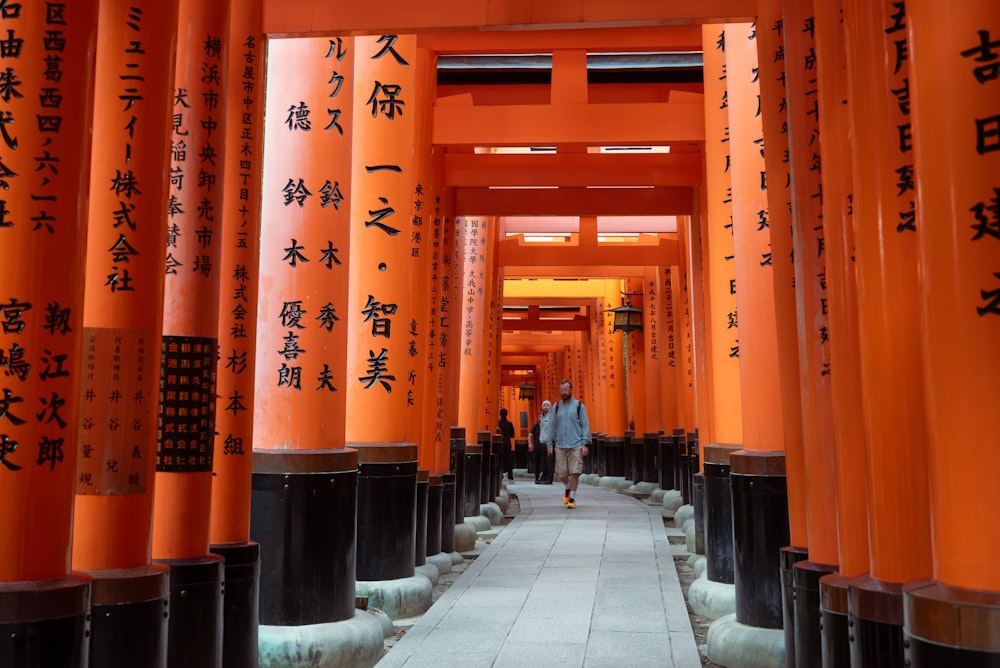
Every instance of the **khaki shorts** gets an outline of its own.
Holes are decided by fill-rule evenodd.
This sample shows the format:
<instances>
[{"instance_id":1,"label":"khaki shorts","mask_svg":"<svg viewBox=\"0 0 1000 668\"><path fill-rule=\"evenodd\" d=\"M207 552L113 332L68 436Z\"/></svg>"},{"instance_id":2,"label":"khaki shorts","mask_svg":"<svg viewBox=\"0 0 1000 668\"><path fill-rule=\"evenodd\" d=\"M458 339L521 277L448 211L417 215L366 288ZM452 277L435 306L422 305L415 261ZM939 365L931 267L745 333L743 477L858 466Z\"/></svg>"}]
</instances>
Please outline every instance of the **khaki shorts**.
<instances>
[{"instance_id":1,"label":"khaki shorts","mask_svg":"<svg viewBox=\"0 0 1000 668\"><path fill-rule=\"evenodd\" d=\"M583 471L582 446L570 449L562 448L555 448L555 478L561 479L569 475L580 475Z\"/></svg>"}]
</instances>

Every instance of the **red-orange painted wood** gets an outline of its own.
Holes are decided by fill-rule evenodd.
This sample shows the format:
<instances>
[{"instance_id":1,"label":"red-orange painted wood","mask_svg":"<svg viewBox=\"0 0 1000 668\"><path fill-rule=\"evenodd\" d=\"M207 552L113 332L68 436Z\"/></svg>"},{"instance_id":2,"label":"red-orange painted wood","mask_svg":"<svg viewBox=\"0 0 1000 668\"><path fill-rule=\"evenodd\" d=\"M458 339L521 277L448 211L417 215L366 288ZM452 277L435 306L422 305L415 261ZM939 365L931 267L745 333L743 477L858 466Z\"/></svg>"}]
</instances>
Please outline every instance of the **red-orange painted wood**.
<instances>
[{"instance_id":1,"label":"red-orange painted wood","mask_svg":"<svg viewBox=\"0 0 1000 668\"><path fill-rule=\"evenodd\" d=\"M7 4L0 18L4 36L5 93L0 97L0 118L3 122L0 185L0 387L0 502L7 511L0 527L0 582L34 581L60 578L69 574L75 475L82 440L77 432L80 409L84 300L82 276L86 249L92 79L97 38L97 5L62 6L55 14L42 3ZM115 171L100 175L114 182Z\"/></svg>"},{"instance_id":2,"label":"red-orange painted wood","mask_svg":"<svg viewBox=\"0 0 1000 668\"><path fill-rule=\"evenodd\" d=\"M828 141L823 147L823 220L827 260L826 269L829 303L831 375L834 447L836 452L839 568L841 576L852 578L863 575L869 569L868 492L865 471L865 439L858 332L857 291L854 256L855 236L852 200L852 159L849 141ZM819 112L820 126L828 137L849 137L849 107L841 101L848 100L847 69L844 28L841 18L842 0L815 4L816 50L819 67Z\"/></svg>"},{"instance_id":3,"label":"red-orange painted wood","mask_svg":"<svg viewBox=\"0 0 1000 668\"><path fill-rule=\"evenodd\" d=\"M829 332L827 313L827 263L823 222L823 188L821 176L821 135L818 120L817 66L815 52L814 18L811 3L785 1L784 5L785 45L785 76L788 106L788 147L791 166L793 239L799 363L806 493L806 511L808 515L808 551L810 561L828 565L837 563L836 461L833 434ZM829 134L830 143L837 143L837 136Z\"/></svg>"},{"instance_id":4,"label":"red-orange painted wood","mask_svg":"<svg viewBox=\"0 0 1000 668\"><path fill-rule=\"evenodd\" d=\"M262 0L252 0L241 4L240 10L231 13L229 64L227 76L226 144L220 282L219 336L220 358L217 389L215 454L213 468L210 538L212 544L241 543L249 541L253 436L255 360L258 303L261 194L266 39L260 29Z\"/></svg>"},{"instance_id":5,"label":"red-orange painted wood","mask_svg":"<svg viewBox=\"0 0 1000 668\"><path fill-rule=\"evenodd\" d=\"M922 360L927 376L927 410L930 506L933 537L934 577L938 582L967 589L1000 592L1000 572L986 566L1000 547L1000 518L997 514L1000 492L995 480L1000 439L993 420L1000 397L1000 233L1000 133L1000 70L997 65L997 41L1000 37L1000 6L982 0L965 5L962 12L942 13L940 5L922 0L907 3L912 58L910 65L918 220L918 254L922 275L921 300L925 326ZM968 456L955 457L956 449L965 451Z\"/></svg>"},{"instance_id":6,"label":"red-orange painted wood","mask_svg":"<svg viewBox=\"0 0 1000 668\"><path fill-rule=\"evenodd\" d=\"M640 434L653 429L647 413L646 398L647 392L645 360L645 331L638 331L623 337L627 345L626 349L628 358L626 371L628 375L628 422L629 428ZM641 308L645 314L651 306L645 298L645 286L643 277L633 277L626 278L626 292L635 296L628 298L637 308Z\"/></svg>"},{"instance_id":7,"label":"red-orange painted wood","mask_svg":"<svg viewBox=\"0 0 1000 668\"><path fill-rule=\"evenodd\" d=\"M463 247L457 261L462 264L461 283L461 304L460 355L459 359L461 379L458 400L458 426L465 427L467 436L481 430L495 430L496 426L482 423L480 380L486 361L484 347L483 324L488 316L487 267L488 230L486 218L464 218Z\"/></svg>"},{"instance_id":8,"label":"red-orange painted wood","mask_svg":"<svg viewBox=\"0 0 1000 668\"><path fill-rule=\"evenodd\" d=\"M705 25L703 29L705 58L706 102L704 109L707 140L705 149L707 212L702 236L705 272L707 276L705 305L707 339L711 361L711 427L707 429L712 442L742 443L742 403L740 381L740 333L738 327L736 269L734 242L733 194L731 182L732 169L730 131L731 126L727 87L728 81L724 28L720 25Z\"/></svg>"},{"instance_id":9,"label":"red-orange painted wood","mask_svg":"<svg viewBox=\"0 0 1000 668\"><path fill-rule=\"evenodd\" d=\"M409 265L410 261L409 214L415 179L412 151L416 120L422 106L417 87L415 36L383 36L354 38L354 120L352 138L351 242L347 320L348 329L346 441L351 442L404 442L407 431L404 419L385 419L405 414L408 361L408 329L410 325Z\"/></svg>"},{"instance_id":10,"label":"red-orange painted wood","mask_svg":"<svg viewBox=\"0 0 1000 668\"><path fill-rule=\"evenodd\" d=\"M771 240L771 260L774 276L776 335L778 339L780 383L784 422L785 456L791 545L805 548L808 542L805 459L803 436L801 392L799 370L798 335L794 267L789 160L787 156L788 148L787 101L785 81L786 58L784 42L785 27L781 0L763 0L759 7L757 42L765 160L767 179L768 210L767 217Z\"/></svg>"},{"instance_id":11,"label":"red-orange painted wood","mask_svg":"<svg viewBox=\"0 0 1000 668\"><path fill-rule=\"evenodd\" d=\"M87 244L86 297L83 319L86 357L80 421L82 438L77 469L74 517L73 567L88 570L126 569L148 566L151 556L154 469L160 365L159 341L163 315L164 273L162 261L166 251L168 182L163 178L170 160L170 106L172 99L178 2L120 1L101 3L98 52L94 85L95 105ZM123 76L135 75L133 95L124 104L119 98ZM108 188L118 181L124 188Z\"/></svg>"},{"instance_id":12,"label":"red-orange painted wood","mask_svg":"<svg viewBox=\"0 0 1000 668\"><path fill-rule=\"evenodd\" d=\"M749 37L754 28L748 24L727 24L725 29L730 150L732 158L732 189L736 300L738 315L738 340L733 350L739 359L742 411L742 442L744 449L754 451L782 451L784 447L783 406L774 400L780 394L773 280L773 273L769 263L770 252L770 234L758 224L761 214L767 210L767 197L763 186L764 162L759 145L762 135L758 95L756 46Z\"/></svg>"},{"instance_id":13,"label":"red-orange painted wood","mask_svg":"<svg viewBox=\"0 0 1000 668\"><path fill-rule=\"evenodd\" d=\"M644 309L644 326L646 378L645 393L647 414L653 431L663 429L669 432L677 424L678 407L677 384L678 359L675 336L677 332L672 291L672 281L676 280L677 268L653 266L647 269L644 279L644 298L648 308Z\"/></svg>"},{"instance_id":14,"label":"red-orange painted wood","mask_svg":"<svg viewBox=\"0 0 1000 668\"><path fill-rule=\"evenodd\" d=\"M928 519L930 510L927 495L912 492L927 487L927 465L924 374L920 361L921 319L918 300L900 298L911 294L920 281L914 182L909 177L913 161L905 16L900 5L885 1L844 0L854 173L853 186L862 388L866 432L871 552L870 574L876 579L895 583L931 576L931 536Z\"/></svg>"},{"instance_id":15,"label":"red-orange painted wood","mask_svg":"<svg viewBox=\"0 0 1000 668\"><path fill-rule=\"evenodd\" d=\"M229 2L202 3L194 0L180 0L178 24L186 28L179 32L175 73L170 197L168 204L168 234L165 276L160 412L161 433L157 440L157 451L152 554L155 559L184 559L201 557L208 553L215 418L216 367L224 171L226 102L224 84L229 47Z\"/></svg>"},{"instance_id":16,"label":"red-orange painted wood","mask_svg":"<svg viewBox=\"0 0 1000 668\"><path fill-rule=\"evenodd\" d=\"M622 305L623 284L620 280L605 279L604 283L603 314L603 351L605 368L601 378L606 396L606 431L609 435L617 437L623 436L627 427L626 404L626 372L623 355L624 345L623 338L626 334L613 331L614 314L609 311Z\"/></svg>"}]
</instances>

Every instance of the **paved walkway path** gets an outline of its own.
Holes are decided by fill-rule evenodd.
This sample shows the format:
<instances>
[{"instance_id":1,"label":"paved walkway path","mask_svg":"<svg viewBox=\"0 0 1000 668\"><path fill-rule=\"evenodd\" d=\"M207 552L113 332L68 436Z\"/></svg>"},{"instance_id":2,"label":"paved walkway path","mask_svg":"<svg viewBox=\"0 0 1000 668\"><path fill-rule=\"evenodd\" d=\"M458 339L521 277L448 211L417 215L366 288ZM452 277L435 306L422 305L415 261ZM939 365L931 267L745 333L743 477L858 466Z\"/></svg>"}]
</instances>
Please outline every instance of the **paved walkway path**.
<instances>
[{"instance_id":1,"label":"paved walkway path","mask_svg":"<svg viewBox=\"0 0 1000 668\"><path fill-rule=\"evenodd\" d=\"M580 485L575 511L563 507L561 485L535 485L529 477L508 485L510 493L517 495L521 511L451 586L382 659L376 668L457 666L462 668L657 667L698 668L701 664L659 507L652 507L616 492Z\"/></svg>"}]
</instances>

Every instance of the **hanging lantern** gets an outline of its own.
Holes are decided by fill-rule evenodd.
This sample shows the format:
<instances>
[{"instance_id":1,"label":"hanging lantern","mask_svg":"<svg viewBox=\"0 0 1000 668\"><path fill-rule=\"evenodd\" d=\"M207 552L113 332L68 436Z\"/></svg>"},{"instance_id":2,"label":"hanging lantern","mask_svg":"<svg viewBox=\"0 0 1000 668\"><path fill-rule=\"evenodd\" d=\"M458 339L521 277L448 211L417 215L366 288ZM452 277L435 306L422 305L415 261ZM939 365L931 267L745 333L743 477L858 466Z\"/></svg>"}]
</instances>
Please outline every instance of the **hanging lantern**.
<instances>
[{"instance_id":1,"label":"hanging lantern","mask_svg":"<svg viewBox=\"0 0 1000 668\"><path fill-rule=\"evenodd\" d=\"M642 331L642 309L632 306L627 301L624 305L610 310L614 315L613 331L627 333L633 331Z\"/></svg>"},{"instance_id":2,"label":"hanging lantern","mask_svg":"<svg viewBox=\"0 0 1000 668\"><path fill-rule=\"evenodd\" d=\"M518 387L519 393L519 399L531 401L534 397L536 387L526 382Z\"/></svg>"}]
</instances>

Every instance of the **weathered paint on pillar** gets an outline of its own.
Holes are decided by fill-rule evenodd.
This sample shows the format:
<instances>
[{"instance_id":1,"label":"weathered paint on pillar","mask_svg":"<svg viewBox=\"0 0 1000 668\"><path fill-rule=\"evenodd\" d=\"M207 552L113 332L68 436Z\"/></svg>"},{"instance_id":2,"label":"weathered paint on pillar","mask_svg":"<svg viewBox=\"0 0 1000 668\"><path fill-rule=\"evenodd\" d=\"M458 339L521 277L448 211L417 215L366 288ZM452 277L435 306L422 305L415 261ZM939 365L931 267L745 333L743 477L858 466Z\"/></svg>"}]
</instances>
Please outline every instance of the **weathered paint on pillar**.
<instances>
[{"instance_id":1,"label":"weathered paint on pillar","mask_svg":"<svg viewBox=\"0 0 1000 668\"><path fill-rule=\"evenodd\" d=\"M20 3L3 7L0 24L4 32L4 91L0 98L3 145L0 173L0 367L0 500L7 511L0 533L0 582L52 580L69 576L76 471L83 444L76 432L81 408L79 393L87 378L80 356L84 340L84 281L66 279L83 275L87 234L87 196L90 173L90 127L98 17L96 5L52 8L40 3ZM124 177L106 169L97 175L107 189ZM104 265L91 271L104 273L112 257L106 254Z\"/></svg>"},{"instance_id":2,"label":"weathered paint on pillar","mask_svg":"<svg viewBox=\"0 0 1000 668\"><path fill-rule=\"evenodd\" d=\"M169 163L169 107L172 97L178 2L137 4L123 1L101 4L99 53L96 66L93 169L90 195L84 327L84 381L81 391L73 548L73 567L86 570L140 568L150 564L155 444L164 276L162 262L165 252L167 184L162 177ZM121 100L123 76L132 76L129 90Z\"/></svg>"},{"instance_id":3,"label":"weathered paint on pillar","mask_svg":"<svg viewBox=\"0 0 1000 668\"><path fill-rule=\"evenodd\" d=\"M420 107L416 92L415 36L355 37L355 61L351 222L351 251L348 311L348 357L346 441L351 442L403 442L407 434L405 419L385 419L404 414L408 362L407 331L410 322L409 293L409 213L414 181L412 152L417 111Z\"/></svg>"},{"instance_id":4,"label":"weathered paint on pillar","mask_svg":"<svg viewBox=\"0 0 1000 668\"><path fill-rule=\"evenodd\" d=\"M710 24L702 27L704 53L706 128L706 179L707 213L703 237L706 275L706 327L711 359L710 400L712 404L709 413L712 425L705 437L717 442L738 443L742 441L742 401L740 389L740 337L738 325L736 267L734 241L733 194L731 182L731 167L730 114L727 87L726 39L723 26Z\"/></svg>"},{"instance_id":5,"label":"weathered paint on pillar","mask_svg":"<svg viewBox=\"0 0 1000 668\"><path fill-rule=\"evenodd\" d=\"M809 560L817 564L837 564L836 461L834 448L830 373L830 337L827 316L827 286L821 162L821 137L818 114L818 68L815 50L814 21L811 5L785 0L785 68L789 127L788 144L791 166L794 263L803 438L807 496ZM831 143L838 140L830 134Z\"/></svg>"},{"instance_id":6,"label":"weathered paint on pillar","mask_svg":"<svg viewBox=\"0 0 1000 668\"><path fill-rule=\"evenodd\" d=\"M921 366L919 301L908 297L920 281L913 159L906 18L900 3L845 1L844 8L852 121L851 127L854 162L854 198L862 386L865 403L872 577L896 583L931 575L931 536L927 521L930 512L928 496L911 492L927 486L924 374Z\"/></svg>"},{"instance_id":7,"label":"weathered paint on pillar","mask_svg":"<svg viewBox=\"0 0 1000 668\"><path fill-rule=\"evenodd\" d=\"M265 70L265 36L260 32L261 0L253 0L231 14L229 64L226 80L226 141L220 271L220 303L218 327L220 361L217 376L216 429L211 512L210 539L212 544L241 543L249 541L254 409L255 349L258 305L261 191Z\"/></svg>"},{"instance_id":8,"label":"weathered paint on pillar","mask_svg":"<svg viewBox=\"0 0 1000 668\"><path fill-rule=\"evenodd\" d=\"M173 105L173 122L165 279L159 429L157 441L153 544L153 556L157 559L186 559L202 557L208 552L215 418L216 367L219 294L226 110L224 82L229 44L229 2L205 3L181 0L178 23L186 28L179 32Z\"/></svg>"},{"instance_id":9,"label":"weathered paint on pillar","mask_svg":"<svg viewBox=\"0 0 1000 668\"><path fill-rule=\"evenodd\" d=\"M257 411L254 427L254 447L261 449L307 450L344 447L347 390L355 381L347 371L348 309L348 274L351 257L350 217L352 198L351 140L354 114L354 51L351 38L337 37L271 41L268 51L268 87L265 134L265 155L261 222L260 289L257 321L255 386ZM295 77L283 73L294 68Z\"/></svg>"},{"instance_id":10,"label":"weathered paint on pillar","mask_svg":"<svg viewBox=\"0 0 1000 668\"><path fill-rule=\"evenodd\" d=\"M792 225L790 160L788 148L788 103L786 87L786 68L785 33L787 29L782 10L782 0L763 0L759 7L757 38L758 59L760 71L759 81L768 194L768 222L771 241L771 260L774 277L775 316L779 350L783 353L778 359L784 422L784 432L791 545L804 551L808 543L805 459L803 436L802 394L800 385L799 352Z\"/></svg>"},{"instance_id":11,"label":"weathered paint on pillar","mask_svg":"<svg viewBox=\"0 0 1000 668\"><path fill-rule=\"evenodd\" d=\"M855 275L855 236L852 199L852 160L849 142L833 141L824 145L823 192L823 220L825 239L830 330L831 382L831 399L834 413L833 430L836 457L838 522L838 562L840 574L848 579L859 576L868 571L868 492L865 480L865 440L858 329L857 290ZM819 64L819 122L827 136L848 137L850 121L844 27L841 17L842 1L815 4L816 48Z\"/></svg>"},{"instance_id":12,"label":"weathered paint on pillar","mask_svg":"<svg viewBox=\"0 0 1000 668\"><path fill-rule=\"evenodd\" d=\"M626 370L623 357L624 343L622 339L626 334L613 331L614 314L609 311L622 305L622 282L617 279L604 279L603 315L604 325L604 353L606 364L606 375L603 379L606 397L607 415L606 431L609 435L617 437L623 436L627 428L626 413Z\"/></svg>"}]
</instances>

